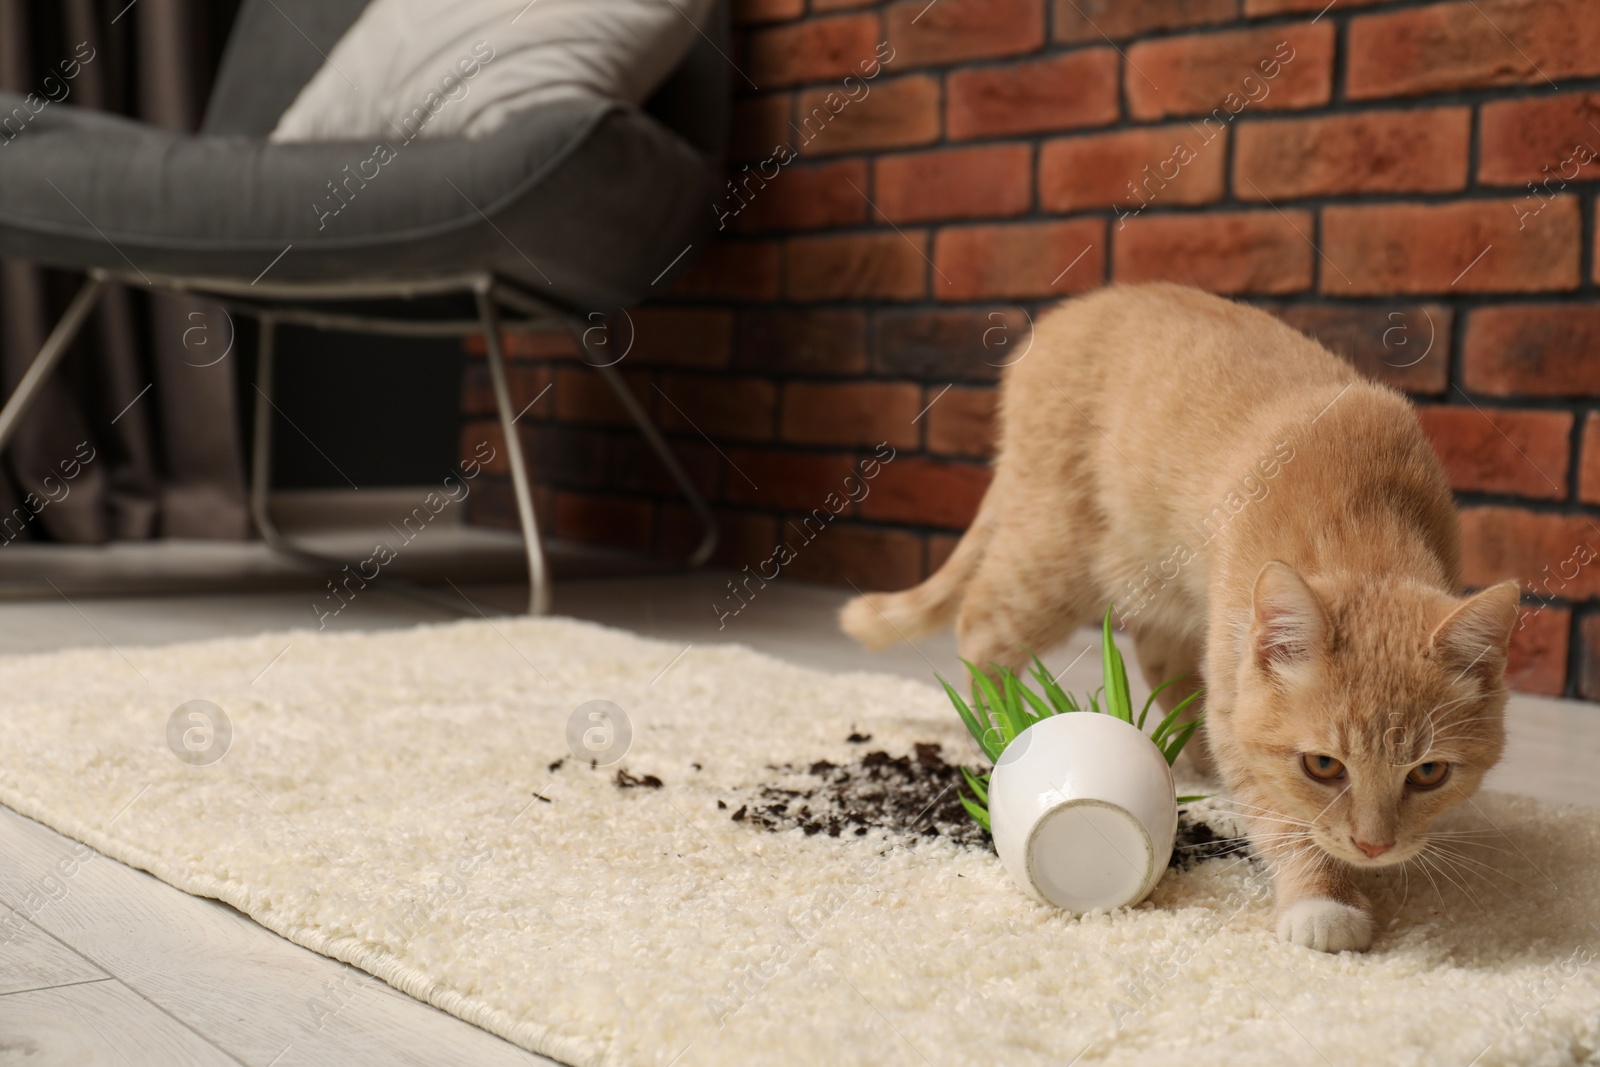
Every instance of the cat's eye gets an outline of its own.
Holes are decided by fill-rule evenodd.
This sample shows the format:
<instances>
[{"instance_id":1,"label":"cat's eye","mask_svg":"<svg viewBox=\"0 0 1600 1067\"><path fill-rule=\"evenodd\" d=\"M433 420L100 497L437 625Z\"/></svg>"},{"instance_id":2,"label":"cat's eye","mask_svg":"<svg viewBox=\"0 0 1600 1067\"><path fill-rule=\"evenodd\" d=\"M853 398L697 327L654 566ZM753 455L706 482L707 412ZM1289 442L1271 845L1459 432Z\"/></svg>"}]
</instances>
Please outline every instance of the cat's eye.
<instances>
[{"instance_id":1,"label":"cat's eye","mask_svg":"<svg viewBox=\"0 0 1600 1067\"><path fill-rule=\"evenodd\" d=\"M1443 784L1450 772L1450 764L1442 761L1427 761L1413 768L1406 776L1407 784L1418 789L1433 789Z\"/></svg>"},{"instance_id":2,"label":"cat's eye","mask_svg":"<svg viewBox=\"0 0 1600 1067\"><path fill-rule=\"evenodd\" d=\"M1330 782L1342 779L1345 774L1345 768L1342 762L1331 756L1307 753L1302 758L1302 765L1307 774L1318 781Z\"/></svg>"}]
</instances>

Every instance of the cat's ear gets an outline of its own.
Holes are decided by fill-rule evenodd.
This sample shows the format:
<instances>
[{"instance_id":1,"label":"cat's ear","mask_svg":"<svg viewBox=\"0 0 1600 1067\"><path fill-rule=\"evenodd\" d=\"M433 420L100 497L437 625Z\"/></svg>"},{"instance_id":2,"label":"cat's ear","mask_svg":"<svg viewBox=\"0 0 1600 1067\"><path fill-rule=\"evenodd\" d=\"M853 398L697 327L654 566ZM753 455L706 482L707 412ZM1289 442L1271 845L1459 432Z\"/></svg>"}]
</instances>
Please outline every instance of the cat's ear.
<instances>
[{"instance_id":1,"label":"cat's ear","mask_svg":"<svg viewBox=\"0 0 1600 1067\"><path fill-rule=\"evenodd\" d=\"M1504 668L1508 644L1517 619L1520 591L1517 581L1505 581L1464 599L1434 630L1429 645L1444 662L1459 666L1462 672L1473 671L1490 680L1497 679Z\"/></svg>"},{"instance_id":2,"label":"cat's ear","mask_svg":"<svg viewBox=\"0 0 1600 1067\"><path fill-rule=\"evenodd\" d=\"M1257 664L1264 669L1285 669L1308 662L1323 646L1327 631L1326 614L1316 594L1293 567L1278 561L1270 561L1260 570L1254 586L1251 642Z\"/></svg>"}]
</instances>

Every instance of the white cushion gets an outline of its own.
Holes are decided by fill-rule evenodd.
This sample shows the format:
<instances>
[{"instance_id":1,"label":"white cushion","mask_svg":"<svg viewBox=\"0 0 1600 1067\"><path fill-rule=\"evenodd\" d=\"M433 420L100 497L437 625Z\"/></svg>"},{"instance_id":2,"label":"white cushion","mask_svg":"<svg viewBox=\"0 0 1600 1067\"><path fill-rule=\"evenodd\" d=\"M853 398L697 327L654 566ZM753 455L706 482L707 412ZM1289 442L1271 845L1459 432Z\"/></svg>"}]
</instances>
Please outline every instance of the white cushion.
<instances>
[{"instance_id":1,"label":"white cushion","mask_svg":"<svg viewBox=\"0 0 1600 1067\"><path fill-rule=\"evenodd\" d=\"M485 136L514 113L551 99L590 94L642 104L689 53L716 0L372 0L283 116L269 139L276 142Z\"/></svg>"}]
</instances>

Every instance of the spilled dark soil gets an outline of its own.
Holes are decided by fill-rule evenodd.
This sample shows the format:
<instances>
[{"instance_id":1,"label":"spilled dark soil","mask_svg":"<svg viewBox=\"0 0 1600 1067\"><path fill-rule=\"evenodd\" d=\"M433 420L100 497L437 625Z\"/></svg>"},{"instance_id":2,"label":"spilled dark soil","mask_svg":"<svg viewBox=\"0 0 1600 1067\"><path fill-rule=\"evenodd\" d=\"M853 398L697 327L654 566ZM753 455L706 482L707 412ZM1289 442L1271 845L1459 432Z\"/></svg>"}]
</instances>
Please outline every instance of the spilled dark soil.
<instances>
[{"instance_id":1,"label":"spilled dark soil","mask_svg":"<svg viewBox=\"0 0 1600 1067\"><path fill-rule=\"evenodd\" d=\"M1168 867L1184 871L1204 860L1230 855L1237 857L1245 851L1236 839L1221 836L1208 824L1192 817L1180 808L1173 852Z\"/></svg>"},{"instance_id":2,"label":"spilled dark soil","mask_svg":"<svg viewBox=\"0 0 1600 1067\"><path fill-rule=\"evenodd\" d=\"M958 798L965 788L959 765L946 762L940 743L915 743L912 754L892 757L886 751L871 751L843 766L825 760L806 765L787 764L771 768L788 776L803 775L813 783L802 786L762 785L752 798L719 804L732 820L772 832L800 829L807 835L863 836L875 829L910 838L946 838L961 846L993 850L991 835L970 818ZM1180 810L1177 835L1170 866L1184 871L1202 860L1237 852L1237 842L1221 837L1212 827ZM848 740L857 743L869 739L853 734Z\"/></svg>"},{"instance_id":3,"label":"spilled dark soil","mask_svg":"<svg viewBox=\"0 0 1600 1067\"><path fill-rule=\"evenodd\" d=\"M772 831L798 828L808 835L865 835L876 828L911 837L945 837L964 845L988 848L991 836L970 818L957 797L963 780L958 765L946 763L938 743L916 743L913 754L892 757L883 751L871 751L845 766L821 760L808 766L784 765L773 769L790 774L803 773L816 783L801 789L769 785L759 787L755 798L734 809L730 818Z\"/></svg>"},{"instance_id":4,"label":"spilled dark soil","mask_svg":"<svg viewBox=\"0 0 1600 1067\"><path fill-rule=\"evenodd\" d=\"M619 789L640 788L649 788L658 789L662 788L664 783L659 777L649 774L637 777L625 768L619 768L614 779L614 783Z\"/></svg>"}]
</instances>

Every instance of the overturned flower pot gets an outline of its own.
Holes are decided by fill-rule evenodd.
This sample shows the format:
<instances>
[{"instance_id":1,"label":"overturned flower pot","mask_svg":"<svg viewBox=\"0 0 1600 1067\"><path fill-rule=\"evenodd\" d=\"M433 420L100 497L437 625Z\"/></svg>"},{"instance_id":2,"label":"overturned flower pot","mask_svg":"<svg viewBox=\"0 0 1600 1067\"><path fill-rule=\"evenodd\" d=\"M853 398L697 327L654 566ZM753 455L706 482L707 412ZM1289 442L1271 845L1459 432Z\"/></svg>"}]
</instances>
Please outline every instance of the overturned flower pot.
<instances>
[{"instance_id":1,"label":"overturned flower pot","mask_svg":"<svg viewBox=\"0 0 1600 1067\"><path fill-rule=\"evenodd\" d=\"M995 765L989 776L963 772L973 796L961 798L970 815L991 831L1000 860L1015 881L1038 899L1073 913L1135 905L1149 894L1170 862L1178 820L1178 803L1200 798L1176 797L1171 765L1199 724L1178 722L1198 692L1173 707L1148 736L1142 729L1157 694L1171 682L1159 687L1135 718L1124 663L1112 639L1109 611L1103 625L1104 689L1081 703L1060 688L1036 657L1032 673L1038 693L1009 669L996 668L997 679L966 663L973 678L973 707L940 679L968 729Z\"/></svg>"},{"instance_id":2,"label":"overturned flower pot","mask_svg":"<svg viewBox=\"0 0 1600 1067\"><path fill-rule=\"evenodd\" d=\"M1075 913L1135 905L1152 890L1171 860L1178 812L1171 770L1159 748L1135 726L1109 715L1079 714L1048 717L1029 727L1006 748L992 772L987 799L995 848L1010 875L1042 901Z\"/></svg>"}]
</instances>

